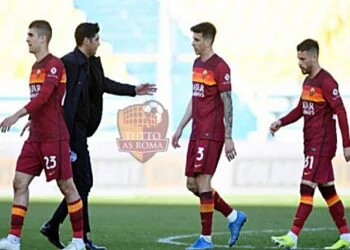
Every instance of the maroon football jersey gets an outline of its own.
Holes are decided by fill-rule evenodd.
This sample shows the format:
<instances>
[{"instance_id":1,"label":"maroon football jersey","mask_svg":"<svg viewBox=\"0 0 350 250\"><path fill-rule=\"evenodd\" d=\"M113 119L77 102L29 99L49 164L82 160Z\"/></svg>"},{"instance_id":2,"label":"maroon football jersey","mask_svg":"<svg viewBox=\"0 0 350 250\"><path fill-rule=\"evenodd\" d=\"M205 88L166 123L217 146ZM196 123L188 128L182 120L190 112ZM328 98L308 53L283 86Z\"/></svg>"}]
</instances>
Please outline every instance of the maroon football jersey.
<instances>
[{"instance_id":1,"label":"maroon football jersey","mask_svg":"<svg viewBox=\"0 0 350 250\"><path fill-rule=\"evenodd\" d=\"M30 89L30 95L31 101L24 107L31 116L31 122L29 138L30 141L48 141L70 139L64 118L62 104L62 99L65 93L66 81L66 75L64 66L60 59L50 54L40 61L35 63L32 68L29 85Z\"/></svg>"},{"instance_id":2,"label":"maroon football jersey","mask_svg":"<svg viewBox=\"0 0 350 250\"><path fill-rule=\"evenodd\" d=\"M193 84L192 107L192 116L193 117L191 140L202 139L221 141L225 140L224 114L224 108L220 93L222 92L231 90L231 84L230 69L224 60L215 54L204 62L198 57L194 62L192 80Z\"/></svg>"},{"instance_id":3,"label":"maroon football jersey","mask_svg":"<svg viewBox=\"0 0 350 250\"><path fill-rule=\"evenodd\" d=\"M319 73L312 79L308 77L304 80L302 94L297 107L287 115L281 119L282 125L286 125L295 121L302 116L304 117L304 153L307 154L309 153L317 155L333 157L336 151L337 138L336 133L336 117L338 118L343 140L343 146L346 147L350 146L348 126L346 113L341 96L340 96L337 83L331 75L326 71L321 69Z\"/></svg>"}]
</instances>

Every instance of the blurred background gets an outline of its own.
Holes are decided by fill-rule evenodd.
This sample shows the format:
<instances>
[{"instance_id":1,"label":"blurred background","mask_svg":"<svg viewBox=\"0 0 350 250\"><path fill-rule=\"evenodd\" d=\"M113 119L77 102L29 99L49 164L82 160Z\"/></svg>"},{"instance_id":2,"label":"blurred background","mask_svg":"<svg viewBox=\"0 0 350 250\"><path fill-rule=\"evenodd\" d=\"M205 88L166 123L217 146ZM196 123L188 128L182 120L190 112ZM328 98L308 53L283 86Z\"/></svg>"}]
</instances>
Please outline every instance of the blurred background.
<instances>
[{"instance_id":1,"label":"blurred background","mask_svg":"<svg viewBox=\"0 0 350 250\"><path fill-rule=\"evenodd\" d=\"M137 194L169 194L186 193L184 171L187 143L191 125L187 127L181 141L182 147L176 151L169 146L168 151L158 153L143 165L128 153L118 151L116 140L119 136L117 125L117 111L126 107L152 99L160 101L169 112L170 120L167 137L171 137L184 113L191 96L192 85L191 80L192 64L195 56L191 46L191 36L190 27L202 21L209 21L216 25L218 32L213 48L231 66L234 107L234 137L238 154L237 159L230 163L222 156L213 184L222 193L235 194L297 193L303 165L302 120L285 128L272 137L268 134L270 123L293 108L298 100L303 78L297 65L296 45L306 38L313 38L320 42L320 64L333 75L338 82L347 110L350 106L350 0L338 0L305 1L255 0L113 0L0 0L0 29L2 36L0 43L2 59L0 63L0 120L21 108L29 100L28 81L31 66L35 59L30 55L25 41L28 24L35 19L49 20L53 28L53 38L50 45L51 53L62 56L75 48L74 31L79 22L99 22L102 42L97 54L102 58L106 76L118 81L134 84L145 82L157 83L158 93L153 97L126 98L105 94L103 119L98 131L88 142L93 164L95 185L92 191L93 196L115 196ZM16 160L27 134L22 138L18 135L27 120L23 119L11 129L10 133L0 135L0 195L9 197L12 193L11 186ZM341 137L338 132L338 154L334 161L338 187L345 191L350 185L350 172L342 155ZM43 176L34 181L31 187L31 195L44 196L60 196L54 183L46 184Z\"/></svg>"}]
</instances>

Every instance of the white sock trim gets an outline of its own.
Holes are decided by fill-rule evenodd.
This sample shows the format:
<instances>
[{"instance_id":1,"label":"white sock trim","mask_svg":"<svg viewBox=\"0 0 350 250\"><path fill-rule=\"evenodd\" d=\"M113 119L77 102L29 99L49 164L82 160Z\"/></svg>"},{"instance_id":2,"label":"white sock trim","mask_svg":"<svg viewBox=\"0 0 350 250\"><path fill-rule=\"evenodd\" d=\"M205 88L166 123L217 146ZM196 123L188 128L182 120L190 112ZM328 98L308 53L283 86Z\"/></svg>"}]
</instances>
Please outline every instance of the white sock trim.
<instances>
[{"instance_id":1,"label":"white sock trim","mask_svg":"<svg viewBox=\"0 0 350 250\"><path fill-rule=\"evenodd\" d=\"M211 235L200 235L201 239L202 238L209 243L213 242L212 241L212 239Z\"/></svg>"},{"instance_id":2,"label":"white sock trim","mask_svg":"<svg viewBox=\"0 0 350 250\"><path fill-rule=\"evenodd\" d=\"M234 222L237 218L238 215L237 210L233 209L233 210L227 217L227 218L230 223Z\"/></svg>"},{"instance_id":3,"label":"white sock trim","mask_svg":"<svg viewBox=\"0 0 350 250\"><path fill-rule=\"evenodd\" d=\"M291 231L289 231L288 234L293 240L295 243L297 242L298 238L298 236L294 233Z\"/></svg>"},{"instance_id":4,"label":"white sock trim","mask_svg":"<svg viewBox=\"0 0 350 250\"><path fill-rule=\"evenodd\" d=\"M350 233L344 233L346 234L342 234L341 233L340 238L346 241L350 242Z\"/></svg>"}]
</instances>

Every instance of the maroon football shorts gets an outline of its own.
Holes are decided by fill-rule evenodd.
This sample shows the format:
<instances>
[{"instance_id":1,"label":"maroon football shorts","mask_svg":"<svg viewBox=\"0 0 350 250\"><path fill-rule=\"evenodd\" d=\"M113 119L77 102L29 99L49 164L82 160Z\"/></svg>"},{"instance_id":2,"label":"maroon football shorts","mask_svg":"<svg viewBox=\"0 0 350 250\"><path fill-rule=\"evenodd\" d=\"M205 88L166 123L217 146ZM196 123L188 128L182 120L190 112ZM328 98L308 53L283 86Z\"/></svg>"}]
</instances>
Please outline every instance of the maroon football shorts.
<instances>
[{"instance_id":1,"label":"maroon football shorts","mask_svg":"<svg viewBox=\"0 0 350 250\"><path fill-rule=\"evenodd\" d=\"M332 159L331 157L319 156L320 155L307 154L306 156L305 154L304 168L302 176L302 179L305 180L311 181L316 183L321 184L329 182L334 181L334 174L332 164Z\"/></svg>"},{"instance_id":2,"label":"maroon football shorts","mask_svg":"<svg viewBox=\"0 0 350 250\"><path fill-rule=\"evenodd\" d=\"M20 155L17 160L16 171L35 176L40 176L42 169L44 169L47 181L56 180L63 180L68 179L72 177L72 168L70 160L69 145L69 141L58 141L36 142L32 142L27 140L24 144Z\"/></svg>"},{"instance_id":3,"label":"maroon football shorts","mask_svg":"<svg viewBox=\"0 0 350 250\"><path fill-rule=\"evenodd\" d=\"M194 177L198 174L212 175L215 173L220 157L224 143L224 142L215 141L211 140L190 140L188 148L187 155L185 175L189 177Z\"/></svg>"}]
</instances>

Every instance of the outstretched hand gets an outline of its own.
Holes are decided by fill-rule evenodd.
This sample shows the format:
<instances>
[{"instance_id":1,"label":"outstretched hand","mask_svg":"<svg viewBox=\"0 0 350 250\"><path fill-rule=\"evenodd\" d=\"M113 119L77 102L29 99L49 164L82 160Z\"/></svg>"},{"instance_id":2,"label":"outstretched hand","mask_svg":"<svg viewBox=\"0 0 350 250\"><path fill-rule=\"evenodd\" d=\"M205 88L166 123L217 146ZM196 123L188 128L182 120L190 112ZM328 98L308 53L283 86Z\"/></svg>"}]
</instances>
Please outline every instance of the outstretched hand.
<instances>
[{"instance_id":1,"label":"outstretched hand","mask_svg":"<svg viewBox=\"0 0 350 250\"><path fill-rule=\"evenodd\" d=\"M0 131L4 133L9 131L12 125L16 123L19 118L17 117L19 116L13 115L11 116L10 116L4 119L0 124Z\"/></svg>"},{"instance_id":2,"label":"outstretched hand","mask_svg":"<svg viewBox=\"0 0 350 250\"><path fill-rule=\"evenodd\" d=\"M157 90L157 88L155 84L145 83L143 83L141 84L137 86L136 85L135 92L136 90L136 95L153 95Z\"/></svg>"}]
</instances>

